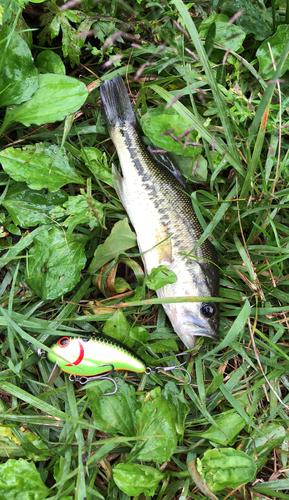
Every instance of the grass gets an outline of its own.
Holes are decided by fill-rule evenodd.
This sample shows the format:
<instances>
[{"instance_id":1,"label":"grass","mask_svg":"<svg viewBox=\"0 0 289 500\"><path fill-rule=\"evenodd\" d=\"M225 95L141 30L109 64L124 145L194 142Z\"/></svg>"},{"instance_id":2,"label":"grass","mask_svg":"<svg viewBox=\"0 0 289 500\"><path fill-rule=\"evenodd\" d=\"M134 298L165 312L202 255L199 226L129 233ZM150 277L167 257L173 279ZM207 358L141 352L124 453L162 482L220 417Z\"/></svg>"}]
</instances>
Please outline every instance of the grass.
<instances>
[{"instance_id":1,"label":"grass","mask_svg":"<svg viewBox=\"0 0 289 500\"><path fill-rule=\"evenodd\" d=\"M34 59L49 47L58 58L47 55L51 74L64 62L66 74L84 82L91 90L79 111L62 121L26 125L19 122L8 125L1 138L0 203L1 238L0 273L0 458L0 499L49 499L62 500L152 498L156 500L214 498L289 498L288 453L289 272L288 267L289 222L288 213L287 62L288 44L271 46L273 77L259 74L258 52L264 41L251 33L248 19L240 16L235 28L244 33L243 47L227 49L236 34L218 36L224 21L229 31L233 7L218 5L218 14L228 14L228 20L216 19L216 37L199 38L200 24L217 4L209 2L202 7L185 5L181 0L159 4L128 3L96 4L87 1L63 11L55 3L33 4L37 18L16 3L7 23L26 39ZM172 355L185 349L171 328L160 304L172 299L157 299L151 287L145 289L142 265L134 235L124 221L126 214L111 184L110 164L118 161L103 120L99 95L99 83L120 73L125 79L138 117L144 119L152 108L171 102L170 110L184 120L186 129L194 127L194 141L201 144L201 156L177 158L186 177L194 208L205 232L197 245L210 236L218 252L220 271L220 343L199 338L187 367L193 382L180 387L175 384L184 375L178 370L147 375L118 372L118 393L110 398L101 395L112 388L108 380L92 382L84 389L71 383L63 373L49 390L43 390L53 366L34 352L61 336L98 331L112 335L143 356L147 364L173 366ZM5 160L6 147L25 148L34 153L40 152L58 160L64 152L83 183L71 182L60 187L66 200L58 204L48 200L49 185L43 187L41 204L36 205L39 188L32 190L18 178L20 163L8 167ZM276 14L284 27L288 11L275 12L275 1L264 9L254 5L252 13L276 28ZM220 450L217 471L224 470L223 477L206 470L206 459L216 449ZM75 270L59 257L74 250ZM97 266L109 248L112 258L106 269ZM67 280L70 272L73 279L55 295L62 274ZM96 29L96 37L81 38L80 31ZM232 467L228 472L229 461L224 453L232 453ZM148 141L158 144L153 129ZM0 109L3 125L6 106ZM25 198L14 193L25 189ZM24 494L23 476L29 493ZM197 175L206 176L197 185ZM163 111L164 121L172 116ZM50 255L41 260L48 247ZM6 63L13 65L6 52ZM49 273L57 266L54 278Z\"/></svg>"}]
</instances>

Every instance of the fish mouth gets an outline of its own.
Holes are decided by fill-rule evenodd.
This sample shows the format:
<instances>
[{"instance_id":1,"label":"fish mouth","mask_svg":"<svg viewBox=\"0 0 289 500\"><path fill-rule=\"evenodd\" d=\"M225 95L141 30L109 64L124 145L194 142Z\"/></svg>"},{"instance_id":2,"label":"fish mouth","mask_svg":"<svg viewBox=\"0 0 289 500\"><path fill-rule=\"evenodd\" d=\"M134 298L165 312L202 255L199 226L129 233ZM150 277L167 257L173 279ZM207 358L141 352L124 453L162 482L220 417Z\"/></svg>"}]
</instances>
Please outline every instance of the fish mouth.
<instances>
[{"instance_id":1,"label":"fish mouth","mask_svg":"<svg viewBox=\"0 0 289 500\"><path fill-rule=\"evenodd\" d=\"M218 332L210 331L204 328L204 329L193 330L191 334L193 336L200 336L209 337L213 339L218 341L220 340Z\"/></svg>"},{"instance_id":2,"label":"fish mouth","mask_svg":"<svg viewBox=\"0 0 289 500\"><path fill-rule=\"evenodd\" d=\"M188 331L179 335L182 341L188 349L192 349L195 348L196 342L196 337L198 336L202 336L211 338L212 340L219 341L219 336L218 332L207 330L209 329L203 328L199 328L195 330L192 328Z\"/></svg>"},{"instance_id":3,"label":"fish mouth","mask_svg":"<svg viewBox=\"0 0 289 500\"><path fill-rule=\"evenodd\" d=\"M208 325L205 326L201 319L194 317L191 316L189 321L184 322L184 324L188 329L189 330L187 334L187 335L192 336L200 336L209 337L213 339L218 341L219 339L219 335L218 331L213 328L208 328Z\"/></svg>"}]
</instances>

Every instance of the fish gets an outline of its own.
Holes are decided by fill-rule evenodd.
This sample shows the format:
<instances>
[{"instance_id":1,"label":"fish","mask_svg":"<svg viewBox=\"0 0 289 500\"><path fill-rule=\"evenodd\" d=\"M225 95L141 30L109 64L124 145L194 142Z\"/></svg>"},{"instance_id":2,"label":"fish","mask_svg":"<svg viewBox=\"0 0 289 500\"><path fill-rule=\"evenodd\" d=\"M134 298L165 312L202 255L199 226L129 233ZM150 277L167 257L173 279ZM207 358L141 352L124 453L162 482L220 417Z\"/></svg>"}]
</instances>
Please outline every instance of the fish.
<instances>
[{"instance_id":1,"label":"fish","mask_svg":"<svg viewBox=\"0 0 289 500\"><path fill-rule=\"evenodd\" d=\"M195 348L196 336L205 336L218 341L219 305L209 299L219 295L219 270L217 264L218 260L215 248L207 238L192 254L192 251L202 235L203 230L194 211L186 184L180 172L176 168L170 168L166 162L158 160L146 147L141 139L135 115L122 77L118 75L111 80L107 79L100 85L100 94L108 131L116 149L121 166L122 176L113 165L114 184L117 193L127 213L137 235L137 241L146 272L149 276L153 268L163 265L177 275L177 282L168 284L157 290L158 297L204 296L204 302L189 302L162 304L174 330L188 349Z\"/></svg>"}]
</instances>

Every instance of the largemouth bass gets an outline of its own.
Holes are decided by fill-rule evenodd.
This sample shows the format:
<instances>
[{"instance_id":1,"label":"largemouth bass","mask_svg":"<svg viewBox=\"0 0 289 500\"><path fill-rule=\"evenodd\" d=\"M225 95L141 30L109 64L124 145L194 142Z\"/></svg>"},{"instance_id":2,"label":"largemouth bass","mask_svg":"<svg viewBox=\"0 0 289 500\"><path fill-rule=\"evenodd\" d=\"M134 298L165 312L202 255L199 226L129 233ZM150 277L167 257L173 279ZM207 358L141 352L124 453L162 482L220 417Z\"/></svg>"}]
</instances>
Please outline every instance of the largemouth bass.
<instances>
[{"instance_id":1,"label":"largemouth bass","mask_svg":"<svg viewBox=\"0 0 289 500\"><path fill-rule=\"evenodd\" d=\"M218 339L219 307L214 302L210 302L208 298L218 296L219 282L219 272L216 265L217 257L213 246L207 239L192 255L190 253L203 233L202 228L193 209L190 197L186 190L185 182L180 181L180 173L176 176L150 153L142 142L137 127L136 119L124 82L119 75L112 80L107 80L99 87L109 133L116 148L122 169L122 177L114 167L115 184L118 195L129 216L131 222L136 232L139 249L142 254L142 258L147 274L160 265L164 265L175 273L178 279L174 284L167 285L157 290L158 297L205 296L204 302L195 302L163 304L166 313L174 329L188 349L195 346L195 337L200 335Z\"/></svg>"}]
</instances>

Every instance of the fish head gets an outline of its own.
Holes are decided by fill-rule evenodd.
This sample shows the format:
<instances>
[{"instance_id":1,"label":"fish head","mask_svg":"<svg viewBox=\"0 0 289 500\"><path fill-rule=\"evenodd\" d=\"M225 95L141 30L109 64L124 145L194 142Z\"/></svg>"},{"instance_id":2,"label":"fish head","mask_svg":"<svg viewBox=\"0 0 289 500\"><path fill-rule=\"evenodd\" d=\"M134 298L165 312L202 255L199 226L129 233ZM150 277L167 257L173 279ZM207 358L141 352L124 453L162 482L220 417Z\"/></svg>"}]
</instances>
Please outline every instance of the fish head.
<instances>
[{"instance_id":1,"label":"fish head","mask_svg":"<svg viewBox=\"0 0 289 500\"><path fill-rule=\"evenodd\" d=\"M189 350L195 347L196 339L197 336L205 336L215 340L219 340L218 330L219 320L219 307L217 303L204 300L204 302L193 302L169 304L165 304L164 307L174 329L182 341Z\"/></svg>"},{"instance_id":2,"label":"fish head","mask_svg":"<svg viewBox=\"0 0 289 500\"><path fill-rule=\"evenodd\" d=\"M219 282L218 269L214 265L204 267L202 263L184 264L175 266L174 270L179 278L175 284L164 286L159 295L165 297L180 297L185 296L193 298L196 297L204 297L204 301L200 302L184 302L180 303L162 304L165 310L175 331L188 349L195 348L196 336L203 336L208 337L214 340L219 340L218 328L219 326L219 304L209 299L218 296L218 286Z\"/></svg>"}]
</instances>

